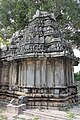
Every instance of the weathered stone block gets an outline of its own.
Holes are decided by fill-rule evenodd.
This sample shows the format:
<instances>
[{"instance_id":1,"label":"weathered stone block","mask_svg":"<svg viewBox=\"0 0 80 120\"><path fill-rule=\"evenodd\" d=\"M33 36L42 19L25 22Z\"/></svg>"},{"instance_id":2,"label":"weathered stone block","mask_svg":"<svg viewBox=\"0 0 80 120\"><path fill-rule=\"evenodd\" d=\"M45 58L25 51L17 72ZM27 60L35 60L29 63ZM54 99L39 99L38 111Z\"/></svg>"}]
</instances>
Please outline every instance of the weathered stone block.
<instances>
[{"instance_id":1,"label":"weathered stone block","mask_svg":"<svg viewBox=\"0 0 80 120\"><path fill-rule=\"evenodd\" d=\"M22 113L22 111L26 109L26 105L25 104L17 105L8 104L7 107L8 114L9 113L13 114L18 115Z\"/></svg>"}]
</instances>

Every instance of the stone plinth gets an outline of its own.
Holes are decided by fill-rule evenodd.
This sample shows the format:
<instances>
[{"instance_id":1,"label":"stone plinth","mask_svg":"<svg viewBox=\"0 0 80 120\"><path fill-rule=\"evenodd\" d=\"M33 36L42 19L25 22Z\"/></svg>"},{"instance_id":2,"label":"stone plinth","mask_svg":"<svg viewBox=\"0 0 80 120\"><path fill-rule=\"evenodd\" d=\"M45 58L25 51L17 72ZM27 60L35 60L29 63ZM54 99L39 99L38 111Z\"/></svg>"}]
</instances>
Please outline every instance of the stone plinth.
<instances>
[{"instance_id":1,"label":"stone plinth","mask_svg":"<svg viewBox=\"0 0 80 120\"><path fill-rule=\"evenodd\" d=\"M22 111L26 109L26 105L24 104L18 105L8 104L7 107L7 111L8 113L18 115L22 113Z\"/></svg>"}]
</instances>

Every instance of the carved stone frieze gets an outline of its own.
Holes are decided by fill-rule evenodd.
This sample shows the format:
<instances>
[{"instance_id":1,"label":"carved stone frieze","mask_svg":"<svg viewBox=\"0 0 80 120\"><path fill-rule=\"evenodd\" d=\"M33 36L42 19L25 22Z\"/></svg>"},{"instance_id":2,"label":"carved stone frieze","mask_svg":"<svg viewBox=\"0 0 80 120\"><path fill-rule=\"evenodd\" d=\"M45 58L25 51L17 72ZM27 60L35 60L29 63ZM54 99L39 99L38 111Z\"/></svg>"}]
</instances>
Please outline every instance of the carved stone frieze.
<instances>
[{"instance_id":1,"label":"carved stone frieze","mask_svg":"<svg viewBox=\"0 0 80 120\"><path fill-rule=\"evenodd\" d=\"M66 42L60 38L60 32L58 28L58 26L54 17L54 15L47 12L42 12L38 11L37 11L35 16L34 14L33 20L28 24L30 25L26 26L24 30L20 30L14 33L11 39L12 41L10 46L5 46L0 53L1 53L1 57L4 58L2 57L6 58L10 56L13 59L18 56L20 55L24 55L24 56L29 53L33 53L38 52L36 53L45 52L43 53L48 52L46 53L53 52L64 52L69 54L67 55L72 55L73 53L73 52L70 45Z\"/></svg>"}]
</instances>

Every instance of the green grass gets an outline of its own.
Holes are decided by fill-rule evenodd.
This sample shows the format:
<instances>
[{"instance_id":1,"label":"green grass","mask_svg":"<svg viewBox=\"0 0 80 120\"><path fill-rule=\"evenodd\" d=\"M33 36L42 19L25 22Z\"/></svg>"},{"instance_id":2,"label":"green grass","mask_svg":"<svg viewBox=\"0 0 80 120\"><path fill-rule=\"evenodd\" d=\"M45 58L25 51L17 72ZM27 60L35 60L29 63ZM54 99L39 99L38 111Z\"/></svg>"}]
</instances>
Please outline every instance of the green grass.
<instances>
[{"instance_id":1,"label":"green grass","mask_svg":"<svg viewBox=\"0 0 80 120\"><path fill-rule=\"evenodd\" d=\"M3 110L1 108L0 111L0 120L7 120L7 119L3 114Z\"/></svg>"},{"instance_id":2,"label":"green grass","mask_svg":"<svg viewBox=\"0 0 80 120\"><path fill-rule=\"evenodd\" d=\"M34 120L39 120L39 118L35 117L34 116Z\"/></svg>"},{"instance_id":3,"label":"green grass","mask_svg":"<svg viewBox=\"0 0 80 120\"><path fill-rule=\"evenodd\" d=\"M67 115L66 117L70 120L74 119L75 118L75 114L69 111L68 110Z\"/></svg>"}]
</instances>

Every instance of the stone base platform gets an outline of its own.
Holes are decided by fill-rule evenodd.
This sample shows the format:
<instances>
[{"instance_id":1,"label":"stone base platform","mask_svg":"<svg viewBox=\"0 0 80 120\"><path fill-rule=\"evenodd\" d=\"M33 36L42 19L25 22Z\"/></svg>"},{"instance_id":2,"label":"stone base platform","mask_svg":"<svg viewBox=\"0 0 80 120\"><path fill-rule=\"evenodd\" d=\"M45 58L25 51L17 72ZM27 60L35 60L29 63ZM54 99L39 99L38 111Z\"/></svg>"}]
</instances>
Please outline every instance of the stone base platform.
<instances>
[{"instance_id":1,"label":"stone base platform","mask_svg":"<svg viewBox=\"0 0 80 120\"><path fill-rule=\"evenodd\" d=\"M10 99L11 100L12 98L16 98L17 101L20 95L21 96L25 96L27 97L26 104L27 109L31 108L35 109L39 108L37 109L53 109L53 107L64 107L76 104L79 102L79 99L77 95L77 86L73 86L69 87L65 87L61 88L63 87L59 88L61 87L53 88L26 88L26 92L25 93L24 88L21 88L20 91L13 91L5 90L7 91L2 90L0 93L1 94L0 97L2 96L3 97L6 99Z\"/></svg>"}]
</instances>

